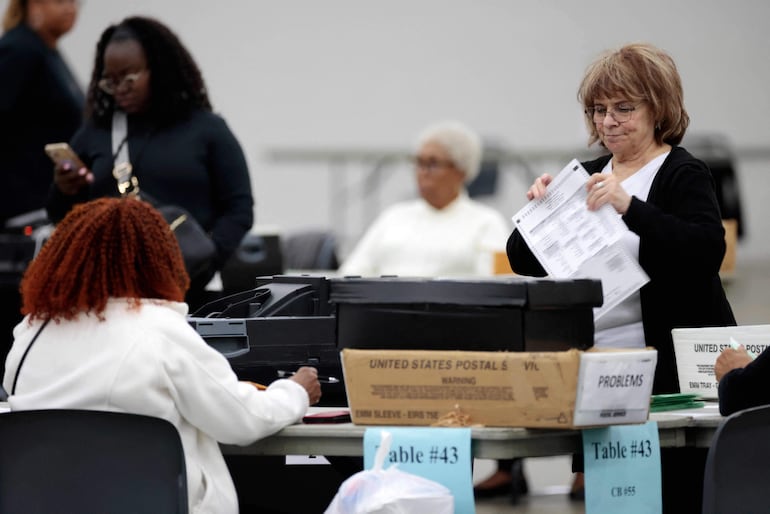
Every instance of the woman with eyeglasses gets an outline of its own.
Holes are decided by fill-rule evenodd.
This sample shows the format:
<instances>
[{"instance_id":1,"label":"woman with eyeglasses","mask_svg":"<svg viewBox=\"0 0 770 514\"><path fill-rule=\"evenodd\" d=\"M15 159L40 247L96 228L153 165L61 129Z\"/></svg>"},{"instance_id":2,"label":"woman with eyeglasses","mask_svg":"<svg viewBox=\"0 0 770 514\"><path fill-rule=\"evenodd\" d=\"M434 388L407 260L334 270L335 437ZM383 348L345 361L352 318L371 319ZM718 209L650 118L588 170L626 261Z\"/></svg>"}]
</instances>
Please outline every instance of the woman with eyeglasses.
<instances>
[{"instance_id":1,"label":"woman with eyeglasses","mask_svg":"<svg viewBox=\"0 0 770 514\"><path fill-rule=\"evenodd\" d=\"M194 276L186 299L193 311L206 301L205 286L236 248L253 223L253 201L247 164L241 147L224 120L213 111L200 70L177 36L165 25L156 20L142 17L130 17L104 31L97 44L94 67L87 95L86 120L70 143L84 164L85 168L75 169L65 164L55 168L54 182L47 208L53 221L61 219L74 205L94 198L119 195L113 169L118 162L118 150L126 146L134 177L138 179L141 192L146 193L160 205L177 205L187 210L210 236L216 246L217 254L212 266L202 274ZM113 118L123 115L128 123L123 138L113 127Z\"/></svg>"},{"instance_id":2,"label":"woman with eyeglasses","mask_svg":"<svg viewBox=\"0 0 770 514\"><path fill-rule=\"evenodd\" d=\"M578 91L578 98L585 110L590 145L598 142L609 154L582 164L591 176L586 183L588 211L610 205L627 227L623 242L651 279L642 289L609 311L595 323L595 346L632 348L655 347L658 353L653 394L680 392L671 332L672 328L736 325L735 319L721 283L719 271L726 247L723 227L713 179L708 167L679 145L689 124L689 116L684 106L681 80L673 59L665 52L649 44L631 44L604 54L589 66ZM543 276L545 272L518 232L514 231L508 242L507 253L513 270L521 274ZM553 177L545 173L534 181L527 193L527 200L543 198Z\"/></svg>"},{"instance_id":3,"label":"woman with eyeglasses","mask_svg":"<svg viewBox=\"0 0 770 514\"><path fill-rule=\"evenodd\" d=\"M392 205L380 214L341 266L340 273L347 275L373 276L388 275L435 277L492 275L493 271L493 251L502 251L510 229L502 215L493 209L469 198L465 186L479 174L483 148L479 136L463 124L455 121L433 123L419 134L416 146L417 154L413 159L416 184L420 198Z\"/></svg>"}]
</instances>

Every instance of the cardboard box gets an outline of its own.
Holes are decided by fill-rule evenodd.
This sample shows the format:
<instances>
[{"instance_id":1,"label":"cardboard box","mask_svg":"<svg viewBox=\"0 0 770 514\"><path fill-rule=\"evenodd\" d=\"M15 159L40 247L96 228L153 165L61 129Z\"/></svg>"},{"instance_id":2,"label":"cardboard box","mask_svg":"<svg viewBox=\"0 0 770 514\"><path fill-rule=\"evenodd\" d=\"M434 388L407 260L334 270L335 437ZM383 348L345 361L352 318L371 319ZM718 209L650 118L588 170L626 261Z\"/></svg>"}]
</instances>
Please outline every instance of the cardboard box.
<instances>
[{"instance_id":1,"label":"cardboard box","mask_svg":"<svg viewBox=\"0 0 770 514\"><path fill-rule=\"evenodd\" d=\"M602 352L571 350L560 352L485 352L418 350L375 350L343 349L341 358L352 422L363 425L439 425L447 419L459 419L466 425L501 426L539 428L569 428L643 422L647 420L657 352L652 350Z\"/></svg>"}]
</instances>

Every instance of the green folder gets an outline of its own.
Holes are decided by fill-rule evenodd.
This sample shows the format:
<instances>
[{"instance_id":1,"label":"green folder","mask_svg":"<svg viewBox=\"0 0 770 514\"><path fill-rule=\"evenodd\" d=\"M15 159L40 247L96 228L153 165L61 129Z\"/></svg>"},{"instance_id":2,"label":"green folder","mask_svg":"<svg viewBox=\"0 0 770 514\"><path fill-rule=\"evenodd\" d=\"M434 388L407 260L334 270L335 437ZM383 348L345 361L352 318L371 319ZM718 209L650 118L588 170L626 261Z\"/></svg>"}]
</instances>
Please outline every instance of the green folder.
<instances>
[{"instance_id":1,"label":"green folder","mask_svg":"<svg viewBox=\"0 0 770 514\"><path fill-rule=\"evenodd\" d=\"M674 393L670 394L651 395L650 412L658 412L683 409L702 408L706 403L701 399L699 395L691 393Z\"/></svg>"}]
</instances>

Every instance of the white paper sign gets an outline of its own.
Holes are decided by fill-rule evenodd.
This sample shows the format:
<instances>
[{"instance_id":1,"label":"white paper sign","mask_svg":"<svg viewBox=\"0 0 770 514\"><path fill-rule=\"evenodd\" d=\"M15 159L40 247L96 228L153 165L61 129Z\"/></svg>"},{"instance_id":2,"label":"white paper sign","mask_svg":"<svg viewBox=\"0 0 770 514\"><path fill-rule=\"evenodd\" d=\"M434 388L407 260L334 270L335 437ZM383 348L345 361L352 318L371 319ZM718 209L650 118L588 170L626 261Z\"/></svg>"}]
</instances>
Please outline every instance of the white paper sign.
<instances>
[{"instance_id":1,"label":"white paper sign","mask_svg":"<svg viewBox=\"0 0 770 514\"><path fill-rule=\"evenodd\" d=\"M593 311L596 320L610 309L642 287L649 279L635 258L629 254L620 240L627 228L610 204L606 204L596 211L589 211L586 204L587 196L585 185L589 175L579 162L574 159L551 181L543 198L531 201L512 217L514 224L531 250L548 274L555 278L592 278L602 280L604 304Z\"/></svg>"},{"instance_id":2,"label":"white paper sign","mask_svg":"<svg viewBox=\"0 0 770 514\"><path fill-rule=\"evenodd\" d=\"M648 417L657 356L657 350L642 350L634 351L629 350L620 352L586 352L581 355L574 419L575 426L585 426L645 422Z\"/></svg>"},{"instance_id":3,"label":"white paper sign","mask_svg":"<svg viewBox=\"0 0 770 514\"><path fill-rule=\"evenodd\" d=\"M742 326L689 328L672 329L672 333L680 388L682 393L695 393L705 399L718 399L718 385L714 371L714 364L721 351L730 346L731 338L751 352L758 355L770 344L770 325L746 325Z\"/></svg>"}]
</instances>

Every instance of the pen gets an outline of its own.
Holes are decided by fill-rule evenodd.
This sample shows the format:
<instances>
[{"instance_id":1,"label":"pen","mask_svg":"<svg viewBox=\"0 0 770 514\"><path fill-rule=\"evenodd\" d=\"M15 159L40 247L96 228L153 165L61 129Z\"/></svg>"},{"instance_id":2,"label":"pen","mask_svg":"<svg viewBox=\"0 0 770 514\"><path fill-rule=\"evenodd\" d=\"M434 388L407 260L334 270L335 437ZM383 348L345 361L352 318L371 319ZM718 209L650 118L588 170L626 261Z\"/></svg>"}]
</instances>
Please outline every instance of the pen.
<instances>
[{"instance_id":1,"label":"pen","mask_svg":"<svg viewBox=\"0 0 770 514\"><path fill-rule=\"evenodd\" d=\"M740 346L740 344L732 337L730 337L730 345L733 349L738 350ZM753 359L756 359L756 354L750 350L746 349L747 354Z\"/></svg>"},{"instance_id":2,"label":"pen","mask_svg":"<svg viewBox=\"0 0 770 514\"><path fill-rule=\"evenodd\" d=\"M329 376L318 375L318 379L320 383L326 383L330 384L339 382L339 379L335 377ZM297 372L291 371L281 370L277 370L278 376L282 378L286 378L295 374Z\"/></svg>"}]
</instances>

